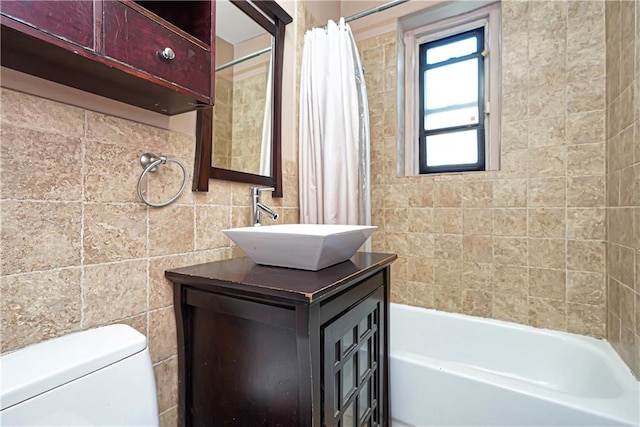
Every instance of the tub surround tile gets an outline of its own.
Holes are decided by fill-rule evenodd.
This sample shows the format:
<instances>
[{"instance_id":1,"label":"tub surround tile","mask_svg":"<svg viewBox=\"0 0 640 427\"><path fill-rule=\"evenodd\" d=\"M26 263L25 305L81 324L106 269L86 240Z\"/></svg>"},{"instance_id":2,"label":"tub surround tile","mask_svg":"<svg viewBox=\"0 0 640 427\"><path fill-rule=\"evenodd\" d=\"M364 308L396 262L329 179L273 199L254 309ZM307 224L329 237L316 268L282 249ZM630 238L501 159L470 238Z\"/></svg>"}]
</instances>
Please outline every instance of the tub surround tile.
<instances>
[{"instance_id":1,"label":"tub surround tile","mask_svg":"<svg viewBox=\"0 0 640 427\"><path fill-rule=\"evenodd\" d=\"M471 209L465 209L462 211L463 225L462 233L465 235L492 235L494 232L493 228L494 224L493 222L494 210L492 209L483 208L477 209L473 208Z\"/></svg>"},{"instance_id":2,"label":"tub surround tile","mask_svg":"<svg viewBox=\"0 0 640 427\"><path fill-rule=\"evenodd\" d=\"M471 262L488 263L493 262L493 237L489 236L475 235L465 235L463 238L463 260Z\"/></svg>"},{"instance_id":3,"label":"tub surround tile","mask_svg":"<svg viewBox=\"0 0 640 427\"><path fill-rule=\"evenodd\" d=\"M569 208L567 211L567 238L574 240L605 240L605 209L577 209Z\"/></svg>"},{"instance_id":4,"label":"tub surround tile","mask_svg":"<svg viewBox=\"0 0 640 427\"><path fill-rule=\"evenodd\" d=\"M435 283L441 283L449 287L460 287L462 283L463 264L462 261L435 260L433 267L433 275Z\"/></svg>"},{"instance_id":5,"label":"tub surround tile","mask_svg":"<svg viewBox=\"0 0 640 427\"><path fill-rule=\"evenodd\" d=\"M567 200L566 202L568 207L600 207L605 205L605 194L606 178L603 176L586 176L584 177L571 177L567 179Z\"/></svg>"},{"instance_id":6,"label":"tub surround tile","mask_svg":"<svg viewBox=\"0 0 640 427\"><path fill-rule=\"evenodd\" d=\"M497 319L519 323L528 324L528 308L526 296L516 296L509 294L494 293L493 298L493 317Z\"/></svg>"},{"instance_id":7,"label":"tub surround tile","mask_svg":"<svg viewBox=\"0 0 640 427\"><path fill-rule=\"evenodd\" d=\"M497 207L511 208L516 207L527 207L527 179L511 179L509 180L496 180L494 183L494 206Z\"/></svg>"},{"instance_id":8,"label":"tub surround tile","mask_svg":"<svg viewBox=\"0 0 640 427\"><path fill-rule=\"evenodd\" d=\"M493 286L494 267L492 263L464 262L463 264L462 279L462 285L464 289L469 289L492 290Z\"/></svg>"},{"instance_id":9,"label":"tub surround tile","mask_svg":"<svg viewBox=\"0 0 640 427\"><path fill-rule=\"evenodd\" d=\"M596 273L569 271L567 274L567 300L572 303L596 305L604 305L606 301L606 277L604 273Z\"/></svg>"},{"instance_id":10,"label":"tub surround tile","mask_svg":"<svg viewBox=\"0 0 640 427\"><path fill-rule=\"evenodd\" d=\"M596 306L572 303L568 303L567 326L567 331L574 333L591 336L598 338L604 338L606 333L605 323L606 309L604 305Z\"/></svg>"},{"instance_id":11,"label":"tub surround tile","mask_svg":"<svg viewBox=\"0 0 640 427\"><path fill-rule=\"evenodd\" d=\"M529 325L537 327L562 330L566 330L567 322L567 304L563 301L550 299L530 297L528 300L529 304Z\"/></svg>"},{"instance_id":12,"label":"tub surround tile","mask_svg":"<svg viewBox=\"0 0 640 427\"><path fill-rule=\"evenodd\" d=\"M413 233L426 233L434 231L434 209L428 208L409 208L407 212L408 217L407 218L408 222L407 231Z\"/></svg>"},{"instance_id":13,"label":"tub surround tile","mask_svg":"<svg viewBox=\"0 0 640 427\"><path fill-rule=\"evenodd\" d=\"M493 313L493 296L491 292L474 289L466 289L463 291L462 302L462 308L464 313L471 315L482 317L490 317Z\"/></svg>"},{"instance_id":14,"label":"tub surround tile","mask_svg":"<svg viewBox=\"0 0 640 427\"><path fill-rule=\"evenodd\" d=\"M493 199L493 181L472 181L463 183L463 204L465 208L469 208L474 207L478 208L482 207L491 206Z\"/></svg>"},{"instance_id":15,"label":"tub surround tile","mask_svg":"<svg viewBox=\"0 0 640 427\"><path fill-rule=\"evenodd\" d=\"M441 286L433 285L434 295L434 308L439 310L457 313L461 312L462 308L462 289L453 287Z\"/></svg>"},{"instance_id":16,"label":"tub surround tile","mask_svg":"<svg viewBox=\"0 0 640 427\"><path fill-rule=\"evenodd\" d=\"M494 278L494 291L503 295L509 295L526 296L528 292L528 283L529 279L527 267L523 267L500 265L495 265Z\"/></svg>"},{"instance_id":17,"label":"tub surround tile","mask_svg":"<svg viewBox=\"0 0 640 427\"><path fill-rule=\"evenodd\" d=\"M561 301L565 298L566 290L566 274L565 270L557 270L537 268L529 268L529 288L528 292L529 296L553 299Z\"/></svg>"},{"instance_id":18,"label":"tub surround tile","mask_svg":"<svg viewBox=\"0 0 640 427\"><path fill-rule=\"evenodd\" d=\"M584 144L567 147L567 171L568 175L576 176L591 175L604 175L605 171L605 143L598 143L596 144Z\"/></svg>"},{"instance_id":19,"label":"tub surround tile","mask_svg":"<svg viewBox=\"0 0 640 427\"><path fill-rule=\"evenodd\" d=\"M493 234L496 236L504 236L525 237L527 234L527 209L494 209L493 214Z\"/></svg>"},{"instance_id":20,"label":"tub surround tile","mask_svg":"<svg viewBox=\"0 0 640 427\"><path fill-rule=\"evenodd\" d=\"M528 148L528 123L525 121L516 121L512 122L508 122L503 124L501 132L502 132L501 139L501 149L507 151L523 149ZM503 46L506 41L503 37Z\"/></svg>"},{"instance_id":21,"label":"tub surround tile","mask_svg":"<svg viewBox=\"0 0 640 427\"><path fill-rule=\"evenodd\" d=\"M433 201L434 207L462 207L462 198L463 184L460 182L436 182L433 183Z\"/></svg>"},{"instance_id":22,"label":"tub surround tile","mask_svg":"<svg viewBox=\"0 0 640 427\"><path fill-rule=\"evenodd\" d=\"M441 235L434 235L433 241L434 243L434 257L437 259L454 260L458 260L462 259L462 246L463 244L461 235L453 235L443 234Z\"/></svg>"},{"instance_id":23,"label":"tub surround tile","mask_svg":"<svg viewBox=\"0 0 640 427\"><path fill-rule=\"evenodd\" d=\"M385 225L385 229L392 232L406 232L408 227L408 209L385 209L384 214Z\"/></svg>"},{"instance_id":24,"label":"tub surround tile","mask_svg":"<svg viewBox=\"0 0 640 427\"><path fill-rule=\"evenodd\" d=\"M526 266L527 264L528 250L528 242L526 238L494 237L494 262L503 265L511 265Z\"/></svg>"},{"instance_id":25,"label":"tub surround tile","mask_svg":"<svg viewBox=\"0 0 640 427\"><path fill-rule=\"evenodd\" d=\"M434 296L433 285L421 282L405 282L403 285L405 292L402 292L404 295L403 303L427 308L434 308Z\"/></svg>"},{"instance_id":26,"label":"tub surround tile","mask_svg":"<svg viewBox=\"0 0 640 427\"><path fill-rule=\"evenodd\" d=\"M563 238L565 237L565 209L545 208L537 208L535 209L529 209L528 226L528 233L530 237Z\"/></svg>"},{"instance_id":27,"label":"tub surround tile","mask_svg":"<svg viewBox=\"0 0 640 427\"><path fill-rule=\"evenodd\" d=\"M567 115L567 144L579 144L600 143L605 141L605 110L596 110L587 112L571 114Z\"/></svg>"},{"instance_id":28,"label":"tub surround tile","mask_svg":"<svg viewBox=\"0 0 640 427\"><path fill-rule=\"evenodd\" d=\"M528 153L529 153L528 166L529 177L536 177L545 178L565 175L566 148L563 145L558 147L529 148Z\"/></svg>"},{"instance_id":29,"label":"tub surround tile","mask_svg":"<svg viewBox=\"0 0 640 427\"><path fill-rule=\"evenodd\" d=\"M528 121L528 147L532 148L550 146L561 146L565 144L566 130L566 119L564 114L560 116ZM540 47L545 50L545 45ZM548 66L544 66L541 68L549 68Z\"/></svg>"},{"instance_id":30,"label":"tub surround tile","mask_svg":"<svg viewBox=\"0 0 640 427\"><path fill-rule=\"evenodd\" d=\"M559 178L548 178L530 179L528 182L528 207L565 207L565 194L566 180L563 176Z\"/></svg>"},{"instance_id":31,"label":"tub surround tile","mask_svg":"<svg viewBox=\"0 0 640 427\"><path fill-rule=\"evenodd\" d=\"M531 238L528 242L528 263L530 267L565 269L566 251L566 240L562 239L537 239Z\"/></svg>"},{"instance_id":32,"label":"tub surround tile","mask_svg":"<svg viewBox=\"0 0 640 427\"><path fill-rule=\"evenodd\" d=\"M436 232L447 234L462 234L463 212L459 209L444 209L438 208L434 210L434 230L438 230ZM391 226L386 218L385 226L388 228ZM402 213L397 216L400 217ZM397 217L395 221L398 221Z\"/></svg>"},{"instance_id":33,"label":"tub surround tile","mask_svg":"<svg viewBox=\"0 0 640 427\"><path fill-rule=\"evenodd\" d=\"M434 270L437 260L434 260L422 258L409 258L404 267L405 275L403 278L403 270L401 265L398 271L398 276L401 280L406 277L409 281L418 282L433 283Z\"/></svg>"}]
</instances>

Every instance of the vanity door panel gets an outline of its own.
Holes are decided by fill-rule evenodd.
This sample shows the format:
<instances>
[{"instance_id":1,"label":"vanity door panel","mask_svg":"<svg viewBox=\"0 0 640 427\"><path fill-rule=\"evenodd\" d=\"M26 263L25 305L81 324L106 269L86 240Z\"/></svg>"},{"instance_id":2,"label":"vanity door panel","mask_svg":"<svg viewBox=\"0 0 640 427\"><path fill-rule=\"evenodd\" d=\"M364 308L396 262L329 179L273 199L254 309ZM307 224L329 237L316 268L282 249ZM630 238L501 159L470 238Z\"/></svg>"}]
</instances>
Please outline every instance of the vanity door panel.
<instances>
[{"instance_id":1,"label":"vanity door panel","mask_svg":"<svg viewBox=\"0 0 640 427\"><path fill-rule=\"evenodd\" d=\"M384 355L381 336L384 332L383 322L385 308L383 287L379 287L375 292L323 328L323 360L321 364L323 371L323 396L324 408L322 424L328 426L380 426L382 421L383 372L385 368L383 363Z\"/></svg>"}]
</instances>

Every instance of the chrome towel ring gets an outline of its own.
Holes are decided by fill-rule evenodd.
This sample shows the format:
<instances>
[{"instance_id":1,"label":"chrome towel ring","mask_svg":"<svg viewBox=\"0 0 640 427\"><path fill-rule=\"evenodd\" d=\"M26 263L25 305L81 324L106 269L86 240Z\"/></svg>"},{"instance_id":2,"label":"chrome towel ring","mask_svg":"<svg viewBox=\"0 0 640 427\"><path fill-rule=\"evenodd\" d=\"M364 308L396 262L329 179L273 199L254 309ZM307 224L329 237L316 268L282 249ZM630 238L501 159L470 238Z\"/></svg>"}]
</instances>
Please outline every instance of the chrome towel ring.
<instances>
[{"instance_id":1,"label":"chrome towel ring","mask_svg":"<svg viewBox=\"0 0 640 427\"><path fill-rule=\"evenodd\" d=\"M146 153L141 156L140 161L141 164L144 169L138 181L137 190L139 196L144 203L152 207L163 207L172 203L181 195L185 188L187 183L188 175L187 169L180 160L163 156L156 156L151 153ZM169 162L173 162L179 165L183 172L183 181L180 190L168 200L164 202L158 203L151 202L144 197L142 189L142 184L145 176L150 172L156 172L157 168L160 164L165 164Z\"/></svg>"}]
</instances>

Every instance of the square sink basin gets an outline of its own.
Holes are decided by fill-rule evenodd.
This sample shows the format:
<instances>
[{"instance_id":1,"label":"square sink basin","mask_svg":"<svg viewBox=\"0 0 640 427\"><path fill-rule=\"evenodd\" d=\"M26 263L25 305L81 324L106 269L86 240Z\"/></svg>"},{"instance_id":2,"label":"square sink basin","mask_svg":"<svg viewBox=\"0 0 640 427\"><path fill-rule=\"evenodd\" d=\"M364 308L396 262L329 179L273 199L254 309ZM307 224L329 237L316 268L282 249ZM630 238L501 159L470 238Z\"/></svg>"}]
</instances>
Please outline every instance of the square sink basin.
<instances>
[{"instance_id":1,"label":"square sink basin","mask_svg":"<svg viewBox=\"0 0 640 427\"><path fill-rule=\"evenodd\" d=\"M246 227L222 230L224 234L237 244L255 263L265 265L316 271L347 260L352 257L355 253L377 228L376 226L313 224L282 224L269 226Z\"/></svg>"}]
</instances>

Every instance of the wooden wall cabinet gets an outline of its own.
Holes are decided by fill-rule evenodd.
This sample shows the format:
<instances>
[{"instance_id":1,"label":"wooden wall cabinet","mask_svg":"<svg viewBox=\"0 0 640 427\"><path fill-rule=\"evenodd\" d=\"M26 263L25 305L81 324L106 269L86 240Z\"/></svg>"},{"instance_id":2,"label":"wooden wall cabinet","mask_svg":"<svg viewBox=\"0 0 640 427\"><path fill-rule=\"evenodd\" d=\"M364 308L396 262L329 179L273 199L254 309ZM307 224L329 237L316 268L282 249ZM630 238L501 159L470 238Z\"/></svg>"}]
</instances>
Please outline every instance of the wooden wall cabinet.
<instances>
[{"instance_id":1,"label":"wooden wall cabinet","mask_svg":"<svg viewBox=\"0 0 640 427\"><path fill-rule=\"evenodd\" d=\"M283 426L389 426L389 307L390 265L397 256L388 254L358 253L351 260L316 272L255 265L249 258L239 258L166 271L166 275L174 284L174 303L178 331L179 425Z\"/></svg>"},{"instance_id":2,"label":"wooden wall cabinet","mask_svg":"<svg viewBox=\"0 0 640 427\"><path fill-rule=\"evenodd\" d=\"M172 115L212 105L214 101L215 23L215 5L213 0L197 1L67 0L45 0L33 1L14 0L0 2L0 65L69 86L164 114Z\"/></svg>"}]
</instances>

